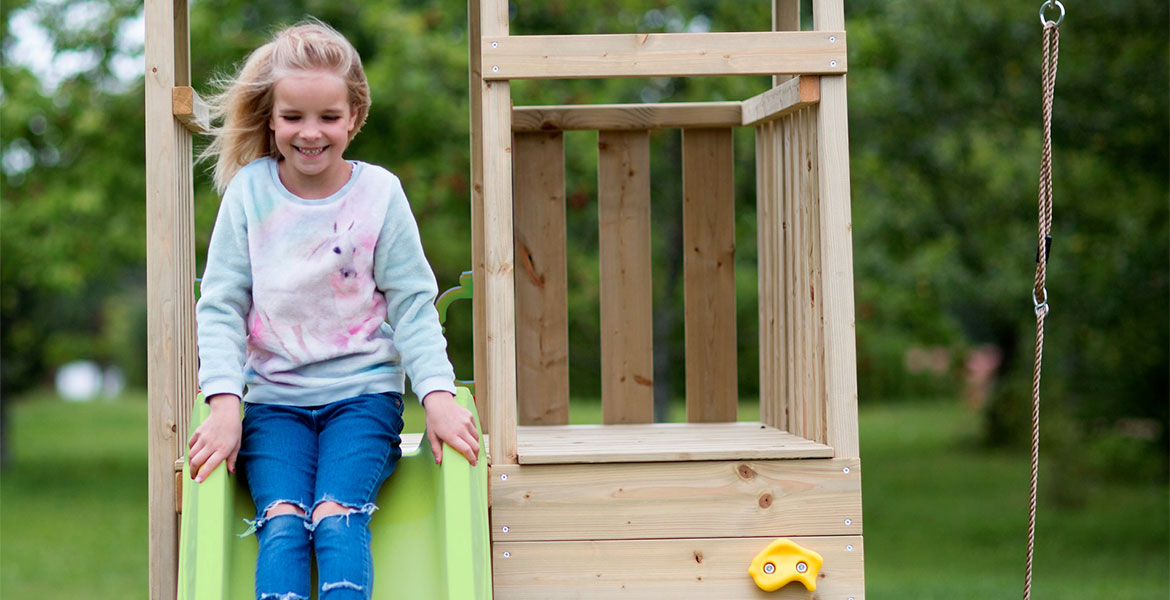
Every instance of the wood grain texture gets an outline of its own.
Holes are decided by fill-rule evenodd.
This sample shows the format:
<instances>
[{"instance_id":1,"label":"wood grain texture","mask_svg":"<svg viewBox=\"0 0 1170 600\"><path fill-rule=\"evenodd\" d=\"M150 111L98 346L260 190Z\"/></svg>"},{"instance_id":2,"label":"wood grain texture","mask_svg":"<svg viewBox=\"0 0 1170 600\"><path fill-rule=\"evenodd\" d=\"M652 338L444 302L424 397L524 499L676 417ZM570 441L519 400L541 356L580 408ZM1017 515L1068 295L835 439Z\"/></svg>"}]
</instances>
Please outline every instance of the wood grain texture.
<instances>
[{"instance_id":1,"label":"wood grain texture","mask_svg":"<svg viewBox=\"0 0 1170 600\"><path fill-rule=\"evenodd\" d=\"M792 583L774 592L763 592L746 572L753 557L771 542L771 538L722 538L604 541L537 542L495 542L493 549L495 596L503 600L546 600L550 598L577 600L624 598L654 600L677 598L804 600L811 598L840 600L864 598L864 545L862 536L791 537L796 543L820 554L824 560L815 594L807 591L800 583Z\"/></svg>"},{"instance_id":2,"label":"wood grain texture","mask_svg":"<svg viewBox=\"0 0 1170 600\"><path fill-rule=\"evenodd\" d=\"M820 87L818 76L800 76L791 79L769 90L743 101L742 106L742 125L749 126L792 113L819 101Z\"/></svg>"},{"instance_id":3,"label":"wood grain texture","mask_svg":"<svg viewBox=\"0 0 1170 600\"><path fill-rule=\"evenodd\" d=\"M603 421L608 424L649 422L653 420L653 339L652 324L650 176L649 137L647 132L601 131L598 137L599 246L600 262L602 381Z\"/></svg>"},{"instance_id":4,"label":"wood grain texture","mask_svg":"<svg viewBox=\"0 0 1170 600\"><path fill-rule=\"evenodd\" d=\"M210 129L209 109L191 86L176 86L172 91L172 113L191 133L208 133Z\"/></svg>"},{"instance_id":5,"label":"wood grain texture","mask_svg":"<svg viewBox=\"0 0 1170 600\"><path fill-rule=\"evenodd\" d=\"M482 47L485 79L548 78L591 78L794 74L839 74L848 71L844 31L822 32L738 32L634 34L493 36L485 32Z\"/></svg>"},{"instance_id":6,"label":"wood grain texture","mask_svg":"<svg viewBox=\"0 0 1170 600\"><path fill-rule=\"evenodd\" d=\"M733 136L731 129L684 129L682 136L683 173L684 284L687 421L692 422L736 421L738 401L735 290L735 241Z\"/></svg>"},{"instance_id":7,"label":"wood grain texture","mask_svg":"<svg viewBox=\"0 0 1170 600\"><path fill-rule=\"evenodd\" d=\"M495 542L559 540L644 539L711 537L770 537L804 535L860 535L862 531L860 471L857 459L809 459L801 460L669 462L562 465L492 465L491 475L492 537Z\"/></svg>"},{"instance_id":8,"label":"wood grain texture","mask_svg":"<svg viewBox=\"0 0 1170 600\"><path fill-rule=\"evenodd\" d=\"M552 106L529 106L515 107L513 115L513 130L517 132L526 131L579 130L645 130L688 127L737 127L742 121L740 102L689 102L685 103L640 104L616 104Z\"/></svg>"},{"instance_id":9,"label":"wood grain texture","mask_svg":"<svg viewBox=\"0 0 1170 600\"><path fill-rule=\"evenodd\" d=\"M514 209L516 280L517 413L519 425L548 425L567 424L569 419L569 359L566 246L564 136L560 131L514 134L515 171Z\"/></svg>"},{"instance_id":10,"label":"wood grain texture","mask_svg":"<svg viewBox=\"0 0 1170 600\"><path fill-rule=\"evenodd\" d=\"M773 459L819 458L831 457L834 451L829 447L759 423L736 422L732 423L673 423L614 425L580 425L545 427L520 427L518 431L520 464L549 464L627 462L664 462L694 460Z\"/></svg>"}]
</instances>

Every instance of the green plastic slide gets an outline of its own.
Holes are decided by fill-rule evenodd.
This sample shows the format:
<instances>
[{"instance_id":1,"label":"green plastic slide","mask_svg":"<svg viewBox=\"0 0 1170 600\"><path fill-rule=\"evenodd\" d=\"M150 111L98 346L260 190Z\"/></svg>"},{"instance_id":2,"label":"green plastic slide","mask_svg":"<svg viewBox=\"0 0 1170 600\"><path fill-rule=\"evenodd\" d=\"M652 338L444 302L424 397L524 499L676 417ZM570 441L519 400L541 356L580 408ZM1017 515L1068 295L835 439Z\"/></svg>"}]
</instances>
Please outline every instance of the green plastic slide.
<instances>
[{"instance_id":1,"label":"green plastic slide","mask_svg":"<svg viewBox=\"0 0 1170 600\"><path fill-rule=\"evenodd\" d=\"M374 599L408 598L417 599L487 600L491 598L491 573L487 494L487 466L482 452L475 468L453 449L445 448L442 466L436 465L426 437L416 448L404 441L404 455L390 479L385 483L376 502L379 508L371 522L373 555L375 563ZM257 546L255 536L237 537L248 527L243 520L255 518L254 505L241 480L220 466L202 484L193 482L184 463L178 583L178 600L206 600L249 599L254 597L254 570ZM192 432L207 416L210 408L198 397L191 424ZM459 388L458 402L475 413L469 390Z\"/></svg>"}]
</instances>

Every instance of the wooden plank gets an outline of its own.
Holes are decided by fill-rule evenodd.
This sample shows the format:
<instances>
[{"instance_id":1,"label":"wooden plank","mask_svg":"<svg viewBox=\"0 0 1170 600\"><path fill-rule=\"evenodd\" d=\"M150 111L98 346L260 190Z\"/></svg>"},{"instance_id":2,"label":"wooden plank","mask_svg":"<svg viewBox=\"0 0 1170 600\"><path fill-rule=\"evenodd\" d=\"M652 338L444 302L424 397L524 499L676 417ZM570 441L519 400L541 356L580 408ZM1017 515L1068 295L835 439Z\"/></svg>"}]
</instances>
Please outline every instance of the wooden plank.
<instances>
[{"instance_id":1,"label":"wooden plank","mask_svg":"<svg viewBox=\"0 0 1170 600\"><path fill-rule=\"evenodd\" d=\"M822 295L824 299L824 334L826 421L826 441L842 457L858 456L856 340L848 144L848 126L846 96L846 83L843 76L822 80L822 99L818 111L818 137L820 216L822 234L820 242Z\"/></svg>"},{"instance_id":2,"label":"wooden plank","mask_svg":"<svg viewBox=\"0 0 1170 600\"><path fill-rule=\"evenodd\" d=\"M802 133L805 156L804 163L807 177L804 181L805 193L809 199L810 227L810 281L809 298L812 332L810 342L812 346L813 382L809 402L810 426L803 437L824 442L826 438L825 431L825 398L824 299L822 280L822 253L821 248L823 233L820 215L821 206L819 184L820 171L817 167L816 108L810 108L801 112Z\"/></svg>"},{"instance_id":3,"label":"wooden plank","mask_svg":"<svg viewBox=\"0 0 1170 600\"><path fill-rule=\"evenodd\" d=\"M183 197L184 173L190 173L190 137L172 116L172 92L176 77L175 13L186 11L186 2L148 0L145 6L146 51L145 62L146 175L148 346L148 442L149 594L152 599L174 599L177 585L177 549L178 527L175 510L174 459L180 455L179 412L193 400L195 390L190 377L182 372L194 362L188 354L193 348L193 292L194 252L189 252L186 241L193 225L179 205L190 200L190 195Z\"/></svg>"},{"instance_id":4,"label":"wooden plank","mask_svg":"<svg viewBox=\"0 0 1170 600\"><path fill-rule=\"evenodd\" d=\"M632 539L817 535L860 535L862 531L860 464L856 459L809 459L805 460L740 461L493 466L491 472L492 537L495 542L563 540Z\"/></svg>"},{"instance_id":5,"label":"wooden plank","mask_svg":"<svg viewBox=\"0 0 1170 600\"><path fill-rule=\"evenodd\" d=\"M800 76L791 79L763 93L743 101L742 106L742 125L749 126L767 120L790 114L819 101L820 89L819 76Z\"/></svg>"},{"instance_id":6,"label":"wooden plank","mask_svg":"<svg viewBox=\"0 0 1170 600\"><path fill-rule=\"evenodd\" d=\"M470 181L471 243L473 286L483 285L485 280L484 261L483 193L483 115L482 94L483 82L480 72L480 45L474 41L480 39L480 0L468 0L468 22L469 42ZM486 302L483 294L474 294L472 298L473 324L473 377L475 381L487 381L487 340L485 328L486 316ZM491 426L491 408L483 394L477 394L475 398L483 432L487 433Z\"/></svg>"},{"instance_id":7,"label":"wooden plank","mask_svg":"<svg viewBox=\"0 0 1170 600\"><path fill-rule=\"evenodd\" d=\"M796 334L798 321L795 298L795 277L797 261L795 225L796 204L793 183L796 178L790 148L786 141L787 121L793 119L790 115L775 123L774 143L780 160L781 174L780 190L783 215L784 241L783 249L784 265L782 298L784 299L784 337L786 374L784 381L784 411L783 428L798 435L799 429L796 424L794 407L798 393L797 383L800 366Z\"/></svg>"},{"instance_id":8,"label":"wooden plank","mask_svg":"<svg viewBox=\"0 0 1170 600\"><path fill-rule=\"evenodd\" d=\"M642 77L799 74L843 74L848 70L844 31L820 32L738 32L634 34L495 36L485 33L483 40L484 77L489 79Z\"/></svg>"},{"instance_id":9,"label":"wooden plank","mask_svg":"<svg viewBox=\"0 0 1170 600\"><path fill-rule=\"evenodd\" d=\"M176 86L172 91L172 113L191 133L208 133L210 129L209 109L191 86Z\"/></svg>"},{"instance_id":10,"label":"wooden plank","mask_svg":"<svg viewBox=\"0 0 1170 600\"><path fill-rule=\"evenodd\" d=\"M684 286L687 421L692 422L736 421L738 401L735 290L735 242L733 132L729 129L684 129L682 137L683 172Z\"/></svg>"},{"instance_id":11,"label":"wooden plank","mask_svg":"<svg viewBox=\"0 0 1170 600\"><path fill-rule=\"evenodd\" d=\"M520 425L548 425L567 424L569 419L569 360L567 293L564 139L562 132L516 133L514 139L515 166L514 193L515 260L517 264L516 293L517 412Z\"/></svg>"},{"instance_id":12,"label":"wooden plank","mask_svg":"<svg viewBox=\"0 0 1170 600\"><path fill-rule=\"evenodd\" d=\"M801 26L801 0L773 0L772 7L772 31L801 31ZM793 76L779 73L773 77L773 86L779 85Z\"/></svg>"},{"instance_id":13,"label":"wooden plank","mask_svg":"<svg viewBox=\"0 0 1170 600\"><path fill-rule=\"evenodd\" d=\"M520 427L518 431L520 464L554 464L632 462L664 462L693 460L778 459L822 458L833 456L833 450L829 447L760 423L748 422L729 423L674 423L615 425L582 425L539 427Z\"/></svg>"},{"instance_id":14,"label":"wooden plank","mask_svg":"<svg viewBox=\"0 0 1170 600\"><path fill-rule=\"evenodd\" d=\"M569 600L610 600L615 597L654 600L665 598L757 599L788 600L815 598L864 600L864 546L862 536L791 537L796 543L820 554L824 559L814 596L799 583L792 583L774 592L763 592L746 572L754 556L772 542L771 538L720 538L608 541L530 542L496 542L493 547L494 590L499 598L542 600L553 598Z\"/></svg>"},{"instance_id":15,"label":"wooden plank","mask_svg":"<svg viewBox=\"0 0 1170 600\"><path fill-rule=\"evenodd\" d=\"M512 142L510 85L505 81L484 81L481 88L483 168L483 285L475 281L476 295L482 294L485 303L483 335L486 339L486 349L484 381L476 381L477 392L486 396L483 401L490 405L493 461L498 464L513 464L517 461L515 428L516 417L515 293L513 275ZM507 35L508 13L506 0L480 0L481 26L483 35Z\"/></svg>"},{"instance_id":16,"label":"wooden plank","mask_svg":"<svg viewBox=\"0 0 1170 600\"><path fill-rule=\"evenodd\" d=\"M756 126L757 225L758 291L760 348L759 353L761 422L783 429L781 400L782 401L784 369L782 308L784 300L782 293L783 275L781 247L783 232L781 228L780 201L778 196L779 164L774 145L775 122L765 122Z\"/></svg>"},{"instance_id":17,"label":"wooden plank","mask_svg":"<svg viewBox=\"0 0 1170 600\"><path fill-rule=\"evenodd\" d=\"M603 421L607 424L649 422L653 420L653 353L650 221L649 134L644 131L623 132L601 131L598 137L599 251L600 257L601 328Z\"/></svg>"},{"instance_id":18,"label":"wooden plank","mask_svg":"<svg viewBox=\"0 0 1170 600\"><path fill-rule=\"evenodd\" d=\"M643 130L690 127L737 127L742 122L740 102L681 102L654 104L624 104L533 106L515 107L513 114L513 131L588 130Z\"/></svg>"}]
</instances>

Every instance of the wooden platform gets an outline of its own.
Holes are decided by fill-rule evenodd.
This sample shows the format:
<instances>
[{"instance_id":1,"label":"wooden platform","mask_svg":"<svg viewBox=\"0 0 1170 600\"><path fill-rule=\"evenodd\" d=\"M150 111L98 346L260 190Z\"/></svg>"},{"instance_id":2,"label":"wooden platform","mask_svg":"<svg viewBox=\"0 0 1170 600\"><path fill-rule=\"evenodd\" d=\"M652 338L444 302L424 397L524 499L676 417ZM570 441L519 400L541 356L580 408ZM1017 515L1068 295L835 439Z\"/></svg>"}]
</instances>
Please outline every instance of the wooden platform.
<instances>
[{"instance_id":1,"label":"wooden platform","mask_svg":"<svg viewBox=\"0 0 1170 600\"><path fill-rule=\"evenodd\" d=\"M519 464L544 464L653 462L830 458L834 456L833 448L757 422L734 422L730 423L691 423L612 425L521 426L517 428Z\"/></svg>"}]
</instances>

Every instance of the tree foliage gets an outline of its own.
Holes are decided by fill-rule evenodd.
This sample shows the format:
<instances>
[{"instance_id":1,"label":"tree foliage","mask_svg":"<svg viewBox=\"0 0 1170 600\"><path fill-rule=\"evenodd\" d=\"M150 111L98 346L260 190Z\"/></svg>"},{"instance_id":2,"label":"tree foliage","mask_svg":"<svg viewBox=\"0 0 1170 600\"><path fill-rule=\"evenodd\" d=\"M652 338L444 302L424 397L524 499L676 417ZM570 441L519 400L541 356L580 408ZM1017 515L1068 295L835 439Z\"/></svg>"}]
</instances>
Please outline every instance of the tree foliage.
<instances>
[{"instance_id":1,"label":"tree foliage","mask_svg":"<svg viewBox=\"0 0 1170 600\"><path fill-rule=\"evenodd\" d=\"M975 347L991 343L1005 353L987 420L994 435L1010 440L1026 418L1032 337L1031 287L1039 143L1040 26L1033 6L1001 0L961 4L939 0L853 0L847 3L852 184L860 391L862 399L957 393L963 384L962 357ZM142 85L113 77L114 61L134 52L119 33L142 7L128 0L96 0L84 3L10 1L0 8L5 35L0 172L3 394L32 385L66 359L89 357L122 364L143 381L144 180ZM1075 417L1081 434L1110 431L1121 418L1156 423L1162 448L1166 444L1168 293L1167 7L1164 2L1072 4L1064 24L1055 111L1056 237L1049 274L1051 312L1044 389L1056 410ZM372 87L374 110L349 155L390 167L403 178L441 287L452 285L470 264L466 4L460 0L372 2L198 0L190 5L192 74L196 90L208 94L214 74L229 71L277 28L311 14L341 29L361 52ZM770 3L705 0L553 0L512 3L512 32L524 34L768 29ZM585 132L567 135L571 382L575 394L596 395L599 353L595 138ZM681 391L680 160L678 132L662 132L652 139L656 338L661 358L655 380ZM515 104L739 100L764 90L767 78L679 78L514 82ZM741 394L754 394L756 378L754 152L750 130L736 132L737 252ZM56 52L90 56L90 66L51 89L12 59L12 15L31 14L52 34ZM196 167L196 243L200 264L218 204L203 166ZM952 357L944 377L915 375L903 366L909 349L939 345ZM470 374L470 317L456 311L448 333L458 372ZM70 17L73 4L89 5L86 19Z\"/></svg>"}]
</instances>

